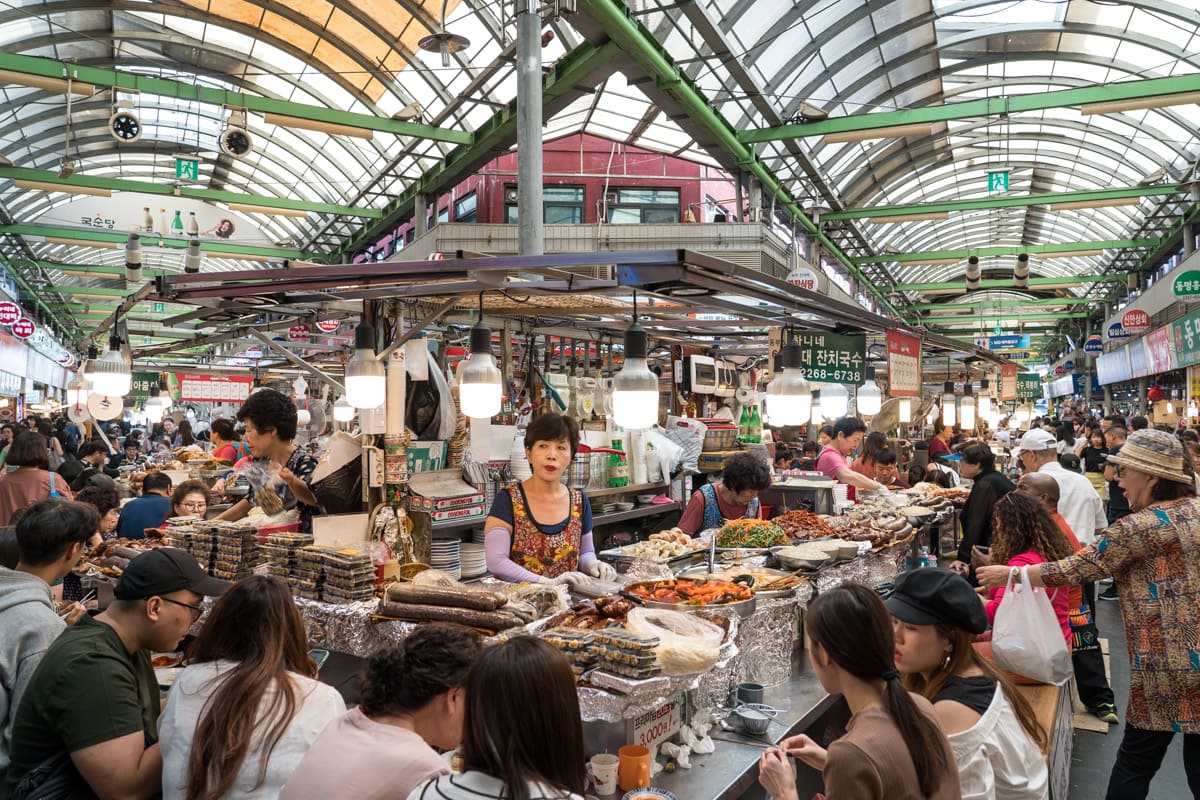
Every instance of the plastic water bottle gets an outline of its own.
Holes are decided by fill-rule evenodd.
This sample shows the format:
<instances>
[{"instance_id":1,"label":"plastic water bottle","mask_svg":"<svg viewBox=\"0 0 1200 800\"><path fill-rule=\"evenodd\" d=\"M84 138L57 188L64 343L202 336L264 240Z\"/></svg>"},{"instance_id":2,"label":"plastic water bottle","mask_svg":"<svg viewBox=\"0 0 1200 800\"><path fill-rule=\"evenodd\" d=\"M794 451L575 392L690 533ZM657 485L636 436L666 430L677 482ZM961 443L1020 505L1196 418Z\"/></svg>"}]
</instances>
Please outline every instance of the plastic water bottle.
<instances>
[{"instance_id":1,"label":"plastic water bottle","mask_svg":"<svg viewBox=\"0 0 1200 800\"><path fill-rule=\"evenodd\" d=\"M925 568L935 566L933 558L927 545L920 548L918 563L918 568Z\"/></svg>"}]
</instances>

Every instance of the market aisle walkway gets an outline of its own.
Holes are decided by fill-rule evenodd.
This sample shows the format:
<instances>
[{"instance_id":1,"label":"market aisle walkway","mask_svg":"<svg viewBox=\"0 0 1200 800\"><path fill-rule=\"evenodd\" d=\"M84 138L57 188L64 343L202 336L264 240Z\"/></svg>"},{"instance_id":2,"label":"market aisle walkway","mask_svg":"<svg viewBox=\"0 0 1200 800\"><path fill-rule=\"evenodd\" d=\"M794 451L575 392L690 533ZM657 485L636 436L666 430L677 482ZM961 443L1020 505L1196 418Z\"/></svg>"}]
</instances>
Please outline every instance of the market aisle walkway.
<instances>
[{"instance_id":1,"label":"market aisle walkway","mask_svg":"<svg viewBox=\"0 0 1200 800\"><path fill-rule=\"evenodd\" d=\"M1102 601L1098 602L1097 621L1101 636L1108 639L1111 669L1110 680L1122 718L1122 726L1111 726L1108 734L1076 730L1070 779L1070 800L1097 800L1103 798L1111 768L1115 760L1123 729L1124 711L1130 689L1129 666L1118 601ZM1182 752L1182 738L1177 736L1166 756L1162 767L1151 785L1150 800L1181 800L1190 796L1183 769Z\"/></svg>"}]
</instances>

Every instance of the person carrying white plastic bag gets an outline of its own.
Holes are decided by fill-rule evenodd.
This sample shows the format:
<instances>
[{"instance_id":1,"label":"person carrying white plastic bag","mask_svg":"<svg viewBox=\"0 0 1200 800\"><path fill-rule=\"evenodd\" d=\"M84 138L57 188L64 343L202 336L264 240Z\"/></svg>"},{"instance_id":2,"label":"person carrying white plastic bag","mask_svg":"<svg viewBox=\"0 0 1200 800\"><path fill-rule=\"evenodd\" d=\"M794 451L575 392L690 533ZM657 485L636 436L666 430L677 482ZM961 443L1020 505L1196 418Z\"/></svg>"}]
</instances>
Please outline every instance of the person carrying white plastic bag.
<instances>
[{"instance_id":1,"label":"person carrying white plastic bag","mask_svg":"<svg viewBox=\"0 0 1200 800\"><path fill-rule=\"evenodd\" d=\"M1033 586L1029 580L1026 567L1010 569L1004 596L996 613L992 636L993 658L998 664L1011 672L1049 684L1062 685L1073 675L1072 661L1057 618L1045 589ZM1019 572L1020 583L1015 582Z\"/></svg>"}]
</instances>

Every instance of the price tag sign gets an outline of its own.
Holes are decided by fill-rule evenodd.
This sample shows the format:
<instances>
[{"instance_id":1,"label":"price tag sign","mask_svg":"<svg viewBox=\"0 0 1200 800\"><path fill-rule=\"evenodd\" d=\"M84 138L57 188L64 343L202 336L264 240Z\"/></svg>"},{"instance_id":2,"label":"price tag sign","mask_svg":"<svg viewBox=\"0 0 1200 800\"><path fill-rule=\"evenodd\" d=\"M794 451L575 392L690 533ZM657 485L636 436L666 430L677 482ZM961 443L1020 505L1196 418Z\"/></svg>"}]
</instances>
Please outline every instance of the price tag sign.
<instances>
[{"instance_id":1,"label":"price tag sign","mask_svg":"<svg viewBox=\"0 0 1200 800\"><path fill-rule=\"evenodd\" d=\"M629 743L651 748L675 735L681 730L683 722L683 705L681 699L675 699L653 710L643 713L632 720Z\"/></svg>"},{"instance_id":2,"label":"price tag sign","mask_svg":"<svg viewBox=\"0 0 1200 800\"><path fill-rule=\"evenodd\" d=\"M792 340L801 347L801 365L806 379L817 382L856 385L864 383L865 335L843 335L821 332L798 332Z\"/></svg>"}]
</instances>

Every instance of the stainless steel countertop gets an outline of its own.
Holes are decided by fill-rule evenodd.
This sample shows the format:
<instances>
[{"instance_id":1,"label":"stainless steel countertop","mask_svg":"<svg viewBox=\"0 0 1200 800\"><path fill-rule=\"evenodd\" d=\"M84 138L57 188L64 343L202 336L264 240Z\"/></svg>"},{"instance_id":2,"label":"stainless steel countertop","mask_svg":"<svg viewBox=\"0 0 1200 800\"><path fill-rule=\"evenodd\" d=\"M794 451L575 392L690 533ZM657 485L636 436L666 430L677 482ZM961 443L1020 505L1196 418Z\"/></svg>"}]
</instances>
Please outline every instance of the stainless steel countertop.
<instances>
[{"instance_id":1,"label":"stainless steel countertop","mask_svg":"<svg viewBox=\"0 0 1200 800\"><path fill-rule=\"evenodd\" d=\"M673 792L679 800L735 800L754 788L757 782L757 763L766 745L773 745L790 736L811 730L822 716L843 702L840 696L827 694L810 667L806 651L800 650L793 657L792 678L786 683L766 688L763 702L780 710L780 716L772 722L767 733L760 737L747 736L715 727L709 734L715 738L715 753L699 756L691 755L691 769L677 769L672 775L662 771L652 781L652 785ZM815 735L817 739L824 741L824 735Z\"/></svg>"}]
</instances>

